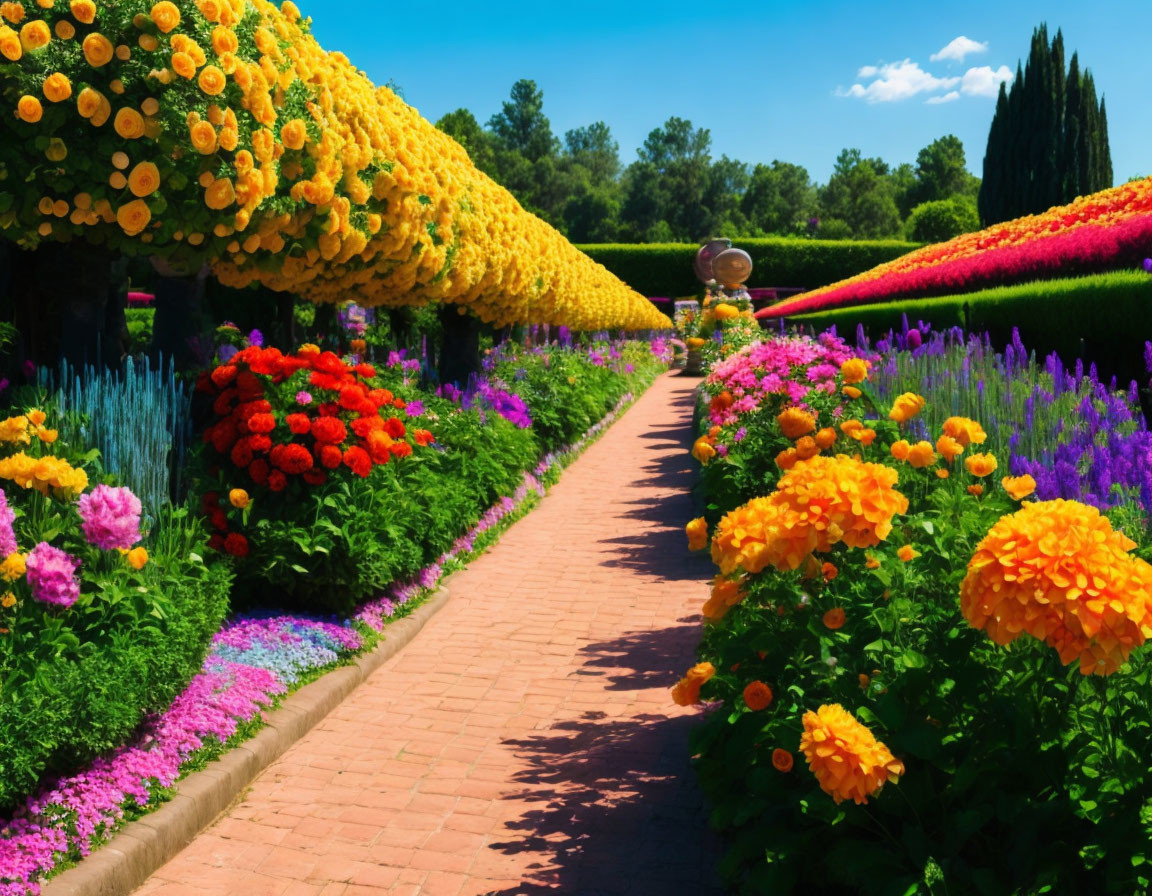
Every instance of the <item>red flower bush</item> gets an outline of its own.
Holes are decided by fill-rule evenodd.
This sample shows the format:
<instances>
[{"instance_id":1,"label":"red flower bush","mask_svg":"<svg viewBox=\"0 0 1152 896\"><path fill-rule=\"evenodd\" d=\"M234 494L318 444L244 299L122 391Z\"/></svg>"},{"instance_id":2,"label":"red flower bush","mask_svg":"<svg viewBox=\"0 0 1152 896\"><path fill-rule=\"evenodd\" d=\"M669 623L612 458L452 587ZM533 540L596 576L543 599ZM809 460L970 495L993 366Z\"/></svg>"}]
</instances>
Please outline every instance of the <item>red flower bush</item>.
<instances>
[{"instance_id":1,"label":"red flower bush","mask_svg":"<svg viewBox=\"0 0 1152 896\"><path fill-rule=\"evenodd\" d=\"M426 429L409 435L406 424L392 413L406 405L388 390L374 387L375 368L370 364L348 365L332 352L319 352L309 346L289 356L274 348L249 347L198 379L197 389L211 399L215 420L204 433L204 441L224 479L224 488L253 485L273 493L320 486L341 469L360 477L368 477L374 468L412 455L413 443L424 448L434 440ZM215 532L212 545L240 558L248 554L249 544L242 534L227 531L229 509L221 505L216 491L205 496L204 511Z\"/></svg>"}]
</instances>

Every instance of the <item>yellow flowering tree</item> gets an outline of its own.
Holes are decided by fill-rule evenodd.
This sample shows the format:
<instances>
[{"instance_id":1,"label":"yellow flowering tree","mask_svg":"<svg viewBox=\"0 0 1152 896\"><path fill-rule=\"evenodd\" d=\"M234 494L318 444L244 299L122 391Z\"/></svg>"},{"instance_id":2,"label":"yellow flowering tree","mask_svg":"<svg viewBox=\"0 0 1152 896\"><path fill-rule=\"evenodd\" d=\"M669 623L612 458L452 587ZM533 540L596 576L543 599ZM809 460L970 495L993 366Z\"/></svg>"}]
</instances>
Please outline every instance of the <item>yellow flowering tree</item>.
<instances>
[{"instance_id":1,"label":"yellow flowering tree","mask_svg":"<svg viewBox=\"0 0 1152 896\"><path fill-rule=\"evenodd\" d=\"M0 107L10 111L0 116L0 232L28 248L45 241L87 240L123 253L162 256L192 269L209 262L220 281L237 288L255 283L325 303L354 297L363 305L450 304L492 324L550 323L578 329L667 327L670 322L645 299L577 250L561 234L521 208L512 196L476 169L462 148L385 88L377 88L341 54L324 52L292 1L277 7L266 0L35 0L8 0L0 8Z\"/></svg>"}]
</instances>

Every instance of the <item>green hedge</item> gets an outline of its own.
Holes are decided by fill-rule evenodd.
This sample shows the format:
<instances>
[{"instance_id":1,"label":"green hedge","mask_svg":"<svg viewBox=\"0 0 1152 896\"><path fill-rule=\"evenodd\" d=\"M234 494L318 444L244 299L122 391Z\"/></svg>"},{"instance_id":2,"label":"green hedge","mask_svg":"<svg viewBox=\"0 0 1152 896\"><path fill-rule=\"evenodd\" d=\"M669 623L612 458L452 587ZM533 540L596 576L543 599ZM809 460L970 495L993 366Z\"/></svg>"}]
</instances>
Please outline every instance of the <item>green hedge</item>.
<instances>
[{"instance_id":1,"label":"green hedge","mask_svg":"<svg viewBox=\"0 0 1152 896\"><path fill-rule=\"evenodd\" d=\"M973 332L989 332L995 342L1008 342L1013 327L1018 327L1025 344L1042 356L1056 350L1067 363L1078 358L1097 362L1102 374L1118 376L1122 382L1145 379L1143 349L1145 340L1152 340L1152 278L1142 272L1128 271L1051 281L1042 281L939 298L915 299L788 317L787 322L823 330L833 325L850 339L861 323L872 338L900 325L903 314L914 324L919 320L930 322L935 330L959 325Z\"/></svg>"},{"instance_id":2,"label":"green hedge","mask_svg":"<svg viewBox=\"0 0 1152 896\"><path fill-rule=\"evenodd\" d=\"M918 248L919 244L896 241L847 241L765 238L736 240L733 245L748 252L754 263L751 285L815 289L861 273ZM638 291L648 296L677 297L697 294L702 287L693 272L693 260L699 247L695 244L602 244L577 247Z\"/></svg>"}]
</instances>

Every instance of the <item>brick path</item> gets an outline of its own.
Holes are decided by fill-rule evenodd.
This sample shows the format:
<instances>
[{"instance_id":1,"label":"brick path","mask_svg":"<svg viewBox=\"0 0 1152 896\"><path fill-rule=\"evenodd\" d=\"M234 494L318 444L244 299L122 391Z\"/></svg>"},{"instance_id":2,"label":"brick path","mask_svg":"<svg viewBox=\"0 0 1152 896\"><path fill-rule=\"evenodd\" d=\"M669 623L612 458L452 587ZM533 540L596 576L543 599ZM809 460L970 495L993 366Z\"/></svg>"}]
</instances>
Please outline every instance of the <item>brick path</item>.
<instances>
[{"instance_id":1,"label":"brick path","mask_svg":"<svg viewBox=\"0 0 1152 896\"><path fill-rule=\"evenodd\" d=\"M360 896L390 894L529 896L536 894L704 894L721 892L714 883L716 848L688 765L688 740L693 713L670 704L669 688L692 661L708 564L686 553L682 526L691 514L692 462L688 456L693 379L668 374L574 465L535 511L512 527L494 549L451 580L452 599L413 641L259 778L241 801L136 892L142 896Z\"/></svg>"}]
</instances>

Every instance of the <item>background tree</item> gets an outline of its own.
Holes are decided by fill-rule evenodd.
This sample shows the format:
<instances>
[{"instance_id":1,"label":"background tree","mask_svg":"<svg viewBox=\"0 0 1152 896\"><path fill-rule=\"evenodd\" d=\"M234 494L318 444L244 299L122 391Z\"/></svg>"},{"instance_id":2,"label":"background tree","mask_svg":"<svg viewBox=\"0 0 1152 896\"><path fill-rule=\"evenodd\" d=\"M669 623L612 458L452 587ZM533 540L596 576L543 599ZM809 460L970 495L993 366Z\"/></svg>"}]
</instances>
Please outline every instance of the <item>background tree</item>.
<instances>
[{"instance_id":1,"label":"background tree","mask_svg":"<svg viewBox=\"0 0 1152 896\"><path fill-rule=\"evenodd\" d=\"M741 200L741 211L751 229L767 234L788 235L803 232L809 220L817 215L816 190L806 168L791 163L774 160L771 165L757 164L750 174L748 185Z\"/></svg>"},{"instance_id":2,"label":"background tree","mask_svg":"<svg viewBox=\"0 0 1152 896\"><path fill-rule=\"evenodd\" d=\"M899 233L902 221L895 200L895 191L889 175L889 166L879 158L863 159L860 149L844 149L838 156L829 182L819 192L821 218L843 221L853 237L859 239L892 237Z\"/></svg>"},{"instance_id":3,"label":"background tree","mask_svg":"<svg viewBox=\"0 0 1152 896\"><path fill-rule=\"evenodd\" d=\"M1104 102L1098 101L1093 78L1087 70L1082 73L1077 53L1073 53L1066 72L1064 40L1061 31L1049 42L1047 27L1042 24L1033 33L1027 64L1019 68L1011 88L1001 87L988 139L978 206L981 219L987 225L1065 204L1080 196L1111 187L1113 175Z\"/></svg>"}]
</instances>

